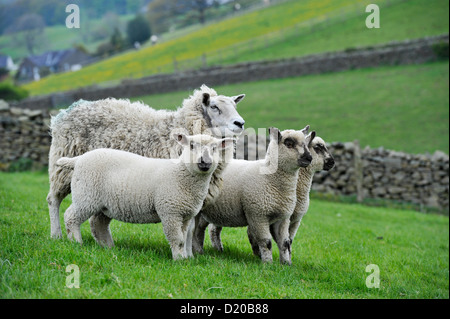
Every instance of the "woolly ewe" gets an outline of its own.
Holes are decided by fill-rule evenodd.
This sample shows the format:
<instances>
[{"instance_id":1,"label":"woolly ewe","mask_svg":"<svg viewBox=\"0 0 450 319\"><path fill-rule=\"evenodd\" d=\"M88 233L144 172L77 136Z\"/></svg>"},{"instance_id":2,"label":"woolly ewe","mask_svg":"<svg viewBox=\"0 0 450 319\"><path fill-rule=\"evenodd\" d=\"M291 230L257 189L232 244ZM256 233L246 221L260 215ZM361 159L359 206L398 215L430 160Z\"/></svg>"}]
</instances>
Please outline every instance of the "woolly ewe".
<instances>
[{"instance_id":1,"label":"woolly ewe","mask_svg":"<svg viewBox=\"0 0 450 319\"><path fill-rule=\"evenodd\" d=\"M58 238L62 236L59 218L59 208L62 201L71 191L70 186L72 171L64 170L54 164L60 157L74 157L98 148L109 148L127 151L147 157L160 158L177 158L180 153L180 146L169 137L173 129L183 129L187 135L212 133L219 137L225 136L238 135L244 130L244 121L236 110L236 104L244 98L244 94L230 97L217 95L216 91L204 85L199 90L195 90L193 95L183 101L182 107L174 111L161 110L157 111L139 102L131 102L127 100L107 99L96 101L85 101L81 100L75 103L66 110L62 110L57 116L52 118L51 127L52 141L49 154L49 168L50 190L47 197L51 226L51 237ZM226 164L220 162L218 167L212 176L206 201L211 201L220 190L221 180L221 172Z\"/></svg>"}]
</instances>

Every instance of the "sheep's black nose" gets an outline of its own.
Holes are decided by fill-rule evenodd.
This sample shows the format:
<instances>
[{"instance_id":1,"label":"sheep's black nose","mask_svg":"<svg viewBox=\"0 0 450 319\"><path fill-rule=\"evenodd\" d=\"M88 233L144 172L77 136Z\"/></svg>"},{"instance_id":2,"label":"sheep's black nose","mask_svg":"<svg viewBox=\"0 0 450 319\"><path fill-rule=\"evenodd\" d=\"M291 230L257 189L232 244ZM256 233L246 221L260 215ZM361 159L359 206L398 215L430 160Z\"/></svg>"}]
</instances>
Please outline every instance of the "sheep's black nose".
<instances>
[{"instance_id":1,"label":"sheep's black nose","mask_svg":"<svg viewBox=\"0 0 450 319\"><path fill-rule=\"evenodd\" d=\"M329 170L334 167L335 163L335 161L333 157L330 157L325 160L324 166L324 170L328 171Z\"/></svg>"},{"instance_id":2,"label":"sheep's black nose","mask_svg":"<svg viewBox=\"0 0 450 319\"><path fill-rule=\"evenodd\" d=\"M312 161L312 157L310 153L306 153L308 154L305 154L301 157L307 161L311 162Z\"/></svg>"},{"instance_id":3,"label":"sheep's black nose","mask_svg":"<svg viewBox=\"0 0 450 319\"><path fill-rule=\"evenodd\" d=\"M210 169L211 165L211 163L198 163L198 166L201 171L208 171Z\"/></svg>"},{"instance_id":4,"label":"sheep's black nose","mask_svg":"<svg viewBox=\"0 0 450 319\"><path fill-rule=\"evenodd\" d=\"M241 120L235 120L233 124L240 128L244 128L243 127L245 123L245 121Z\"/></svg>"},{"instance_id":5,"label":"sheep's black nose","mask_svg":"<svg viewBox=\"0 0 450 319\"><path fill-rule=\"evenodd\" d=\"M198 162L198 166L201 171L208 171L211 166L211 162L205 162L204 158L202 156L199 164Z\"/></svg>"},{"instance_id":6,"label":"sheep's black nose","mask_svg":"<svg viewBox=\"0 0 450 319\"><path fill-rule=\"evenodd\" d=\"M311 163L312 159L312 157L310 153L304 153L298 160L298 165L301 167L306 167Z\"/></svg>"}]
</instances>

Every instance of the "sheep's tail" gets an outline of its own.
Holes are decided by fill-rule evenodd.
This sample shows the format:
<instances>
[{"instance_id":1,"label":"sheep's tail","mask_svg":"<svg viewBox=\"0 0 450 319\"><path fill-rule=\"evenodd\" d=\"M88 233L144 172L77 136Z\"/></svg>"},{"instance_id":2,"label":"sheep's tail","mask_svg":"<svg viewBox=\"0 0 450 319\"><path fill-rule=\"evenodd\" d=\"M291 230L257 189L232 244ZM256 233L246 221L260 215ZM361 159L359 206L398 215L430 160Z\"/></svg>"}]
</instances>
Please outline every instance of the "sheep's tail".
<instances>
[{"instance_id":1,"label":"sheep's tail","mask_svg":"<svg viewBox=\"0 0 450 319\"><path fill-rule=\"evenodd\" d=\"M76 160L77 162L78 157L70 158L66 157L62 157L56 161L56 166L58 166L66 169L73 170L75 165Z\"/></svg>"}]
</instances>

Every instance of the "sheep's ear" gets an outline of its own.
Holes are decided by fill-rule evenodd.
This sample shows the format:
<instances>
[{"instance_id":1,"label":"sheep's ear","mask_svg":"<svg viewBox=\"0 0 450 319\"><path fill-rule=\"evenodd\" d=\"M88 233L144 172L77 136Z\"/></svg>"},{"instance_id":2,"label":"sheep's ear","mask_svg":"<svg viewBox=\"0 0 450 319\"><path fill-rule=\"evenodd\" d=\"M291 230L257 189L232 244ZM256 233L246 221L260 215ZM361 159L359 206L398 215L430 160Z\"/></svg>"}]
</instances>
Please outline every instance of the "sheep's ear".
<instances>
[{"instance_id":1,"label":"sheep's ear","mask_svg":"<svg viewBox=\"0 0 450 319\"><path fill-rule=\"evenodd\" d=\"M203 105L207 107L208 106L210 105L210 94L208 93L203 93L203 97L202 101Z\"/></svg>"},{"instance_id":2,"label":"sheep's ear","mask_svg":"<svg viewBox=\"0 0 450 319\"><path fill-rule=\"evenodd\" d=\"M220 150L222 150L230 148L234 144L235 140L234 138L225 138L220 140L219 139L218 148Z\"/></svg>"},{"instance_id":3,"label":"sheep's ear","mask_svg":"<svg viewBox=\"0 0 450 319\"><path fill-rule=\"evenodd\" d=\"M306 125L308 126L304 126L306 127L302 129L301 132L305 135L307 135L310 127L310 125Z\"/></svg>"},{"instance_id":4,"label":"sheep's ear","mask_svg":"<svg viewBox=\"0 0 450 319\"><path fill-rule=\"evenodd\" d=\"M312 142L316 135L316 132L315 131L311 131L306 137L306 141L309 148L310 147Z\"/></svg>"},{"instance_id":5,"label":"sheep's ear","mask_svg":"<svg viewBox=\"0 0 450 319\"><path fill-rule=\"evenodd\" d=\"M272 127L270 127L269 130L270 139L276 139L278 144L281 141L282 137L282 136L278 128Z\"/></svg>"},{"instance_id":6,"label":"sheep's ear","mask_svg":"<svg viewBox=\"0 0 450 319\"><path fill-rule=\"evenodd\" d=\"M172 136L174 140L176 140L180 145L185 146L189 144L189 139L185 134L179 133L174 133Z\"/></svg>"},{"instance_id":7,"label":"sheep's ear","mask_svg":"<svg viewBox=\"0 0 450 319\"><path fill-rule=\"evenodd\" d=\"M237 104L243 99L244 99L245 95L246 94L242 94L235 96L231 97L233 101Z\"/></svg>"}]
</instances>

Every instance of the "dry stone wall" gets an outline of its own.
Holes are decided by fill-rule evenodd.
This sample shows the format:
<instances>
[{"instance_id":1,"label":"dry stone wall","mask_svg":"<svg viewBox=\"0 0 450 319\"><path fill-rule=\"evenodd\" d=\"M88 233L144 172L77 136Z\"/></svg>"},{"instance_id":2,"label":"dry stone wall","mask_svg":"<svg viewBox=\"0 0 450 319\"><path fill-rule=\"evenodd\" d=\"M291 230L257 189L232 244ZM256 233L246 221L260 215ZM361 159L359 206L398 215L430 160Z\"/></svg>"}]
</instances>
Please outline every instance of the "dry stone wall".
<instances>
[{"instance_id":1,"label":"dry stone wall","mask_svg":"<svg viewBox=\"0 0 450 319\"><path fill-rule=\"evenodd\" d=\"M48 165L48 155L51 138L49 131L50 118L48 110L33 110L10 107L4 101L0 100L0 170L7 170L11 164L21 159L30 159L38 166L43 166Z\"/></svg>"},{"instance_id":2,"label":"dry stone wall","mask_svg":"<svg viewBox=\"0 0 450 319\"><path fill-rule=\"evenodd\" d=\"M373 149L368 146L361 150L357 141L344 143L336 142L327 145L335 160L336 164L332 170L319 172L314 175L312 189L318 192L336 195L356 195L360 198L372 198L392 200L437 208L449 212L449 156L441 151L437 151L433 154L410 154L386 149L382 147ZM252 160L264 158L266 146L268 142L266 136L247 135L240 138L237 144L236 158Z\"/></svg>"}]
</instances>

